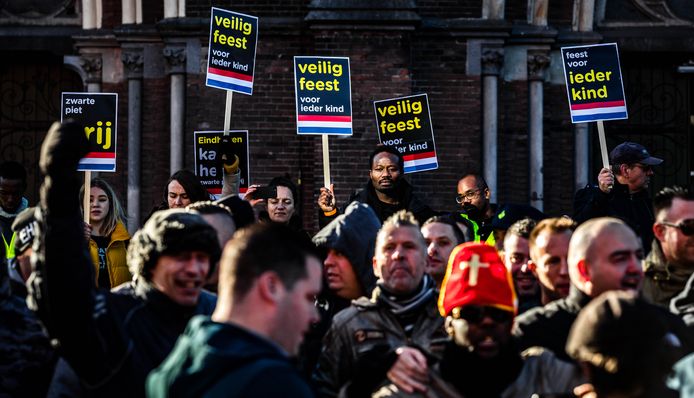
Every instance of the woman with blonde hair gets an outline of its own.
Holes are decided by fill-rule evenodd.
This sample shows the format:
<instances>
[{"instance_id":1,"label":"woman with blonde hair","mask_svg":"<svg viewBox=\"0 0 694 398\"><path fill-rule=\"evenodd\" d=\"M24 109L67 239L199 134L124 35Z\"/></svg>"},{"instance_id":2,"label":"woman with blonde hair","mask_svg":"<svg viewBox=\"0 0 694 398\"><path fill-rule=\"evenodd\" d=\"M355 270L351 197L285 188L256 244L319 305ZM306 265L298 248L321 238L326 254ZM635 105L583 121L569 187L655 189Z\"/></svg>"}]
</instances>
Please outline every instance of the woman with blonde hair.
<instances>
[{"instance_id":1,"label":"woman with blonde hair","mask_svg":"<svg viewBox=\"0 0 694 398\"><path fill-rule=\"evenodd\" d=\"M98 287L109 289L115 287L132 279L126 260L126 254L130 236L125 226L126 218L123 208L112 187L104 180L100 178L95 178L91 180L89 208L89 224L85 224L85 234L88 240L90 252L96 271L96 283ZM81 203L84 203L84 186L80 192Z\"/></svg>"}]
</instances>

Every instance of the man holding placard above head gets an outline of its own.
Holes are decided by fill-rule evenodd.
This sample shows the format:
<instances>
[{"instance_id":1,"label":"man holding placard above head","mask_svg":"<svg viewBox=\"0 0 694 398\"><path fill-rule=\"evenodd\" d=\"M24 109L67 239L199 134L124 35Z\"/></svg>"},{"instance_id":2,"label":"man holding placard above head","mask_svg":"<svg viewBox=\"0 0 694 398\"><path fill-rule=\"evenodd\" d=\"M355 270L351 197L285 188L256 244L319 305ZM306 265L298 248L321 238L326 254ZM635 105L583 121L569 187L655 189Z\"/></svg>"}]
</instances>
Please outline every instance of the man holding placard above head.
<instances>
[{"instance_id":1,"label":"man holding placard above head","mask_svg":"<svg viewBox=\"0 0 694 398\"><path fill-rule=\"evenodd\" d=\"M352 194L344 207L351 202L356 201L368 204L375 212L378 217L382 222L398 211L404 209L410 211L420 223L435 215L434 211L416 196L414 195L412 186L402 177L404 170L404 164L403 157L397 149L388 146L378 145L371 154L369 158L369 175L370 179L361 190ZM319 225L324 226L337 216L338 211L331 183L331 188L321 188L317 204L321 211L319 215Z\"/></svg>"},{"instance_id":2,"label":"man holding placard above head","mask_svg":"<svg viewBox=\"0 0 694 398\"><path fill-rule=\"evenodd\" d=\"M623 142L612 150L609 157L611 168L602 168L598 176L598 185L585 187L577 192L574 199L574 220L580 223L592 218L610 216L622 219L633 229L641 239L644 251L649 251L654 237L652 227L654 220L652 202L647 190L650 178L653 174L653 167L662 163L662 159L651 156L644 146L633 142Z\"/></svg>"}]
</instances>

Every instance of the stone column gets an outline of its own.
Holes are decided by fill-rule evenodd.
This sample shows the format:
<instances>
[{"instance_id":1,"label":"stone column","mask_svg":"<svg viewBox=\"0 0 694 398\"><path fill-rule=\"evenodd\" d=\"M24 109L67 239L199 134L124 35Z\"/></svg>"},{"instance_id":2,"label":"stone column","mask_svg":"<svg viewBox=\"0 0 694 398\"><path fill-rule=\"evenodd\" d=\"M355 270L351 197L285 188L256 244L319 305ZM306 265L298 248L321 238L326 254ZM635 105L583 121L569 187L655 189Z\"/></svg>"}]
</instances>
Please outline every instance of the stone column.
<instances>
[{"instance_id":1,"label":"stone column","mask_svg":"<svg viewBox=\"0 0 694 398\"><path fill-rule=\"evenodd\" d=\"M545 77L545 71L550 62L550 58L545 50L528 50L527 62L529 87L529 132L530 154L530 204L540 210L544 211L543 200L544 196L543 189L543 81Z\"/></svg>"},{"instance_id":2,"label":"stone column","mask_svg":"<svg viewBox=\"0 0 694 398\"><path fill-rule=\"evenodd\" d=\"M498 79L503 63L503 49L499 46L489 46L484 48L483 47L481 60L482 65L483 95L482 103L483 107L482 143L483 149L483 175L488 185L491 195L491 201L495 203L497 192L497 159L498 145L497 141L498 131Z\"/></svg>"},{"instance_id":3,"label":"stone column","mask_svg":"<svg viewBox=\"0 0 694 398\"><path fill-rule=\"evenodd\" d=\"M483 0L482 11L482 19L495 20L503 20L504 18L505 0Z\"/></svg>"},{"instance_id":4,"label":"stone column","mask_svg":"<svg viewBox=\"0 0 694 398\"><path fill-rule=\"evenodd\" d=\"M144 57L142 49L123 49L122 58L128 82L128 162L127 203L128 223L127 228L131 235L139 228L141 216L140 205L141 165L141 118L142 86Z\"/></svg>"},{"instance_id":5,"label":"stone column","mask_svg":"<svg viewBox=\"0 0 694 398\"><path fill-rule=\"evenodd\" d=\"M170 168L171 174L183 168L183 164L185 116L185 76L186 58L185 47L181 45L168 45L163 49L163 54L167 61L167 72L171 77L171 99L170 132L171 136L170 145Z\"/></svg>"},{"instance_id":6,"label":"stone column","mask_svg":"<svg viewBox=\"0 0 694 398\"><path fill-rule=\"evenodd\" d=\"M87 74L87 78L86 80L88 92L101 92L102 70L102 56L98 53L87 53L81 55L79 63L81 67Z\"/></svg>"}]
</instances>

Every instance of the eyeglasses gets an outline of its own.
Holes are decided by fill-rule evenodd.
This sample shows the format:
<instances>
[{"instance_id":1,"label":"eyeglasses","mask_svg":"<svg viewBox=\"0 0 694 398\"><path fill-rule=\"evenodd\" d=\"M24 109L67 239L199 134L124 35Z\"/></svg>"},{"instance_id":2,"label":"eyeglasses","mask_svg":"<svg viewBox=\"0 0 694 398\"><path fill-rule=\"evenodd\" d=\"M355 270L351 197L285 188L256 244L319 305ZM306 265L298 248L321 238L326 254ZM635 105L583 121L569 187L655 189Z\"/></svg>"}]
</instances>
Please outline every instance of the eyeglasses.
<instances>
[{"instance_id":1,"label":"eyeglasses","mask_svg":"<svg viewBox=\"0 0 694 398\"><path fill-rule=\"evenodd\" d=\"M684 235L689 236L694 235L694 219L687 219L682 221L678 224L674 224L669 222L660 222L660 224L668 226L679 229Z\"/></svg>"},{"instance_id":2,"label":"eyeglasses","mask_svg":"<svg viewBox=\"0 0 694 398\"><path fill-rule=\"evenodd\" d=\"M459 205L463 203L465 199L470 200L474 199L482 190L483 189L477 189L473 190L470 190L463 194L459 193L456 197L456 201Z\"/></svg>"},{"instance_id":3,"label":"eyeglasses","mask_svg":"<svg viewBox=\"0 0 694 398\"><path fill-rule=\"evenodd\" d=\"M469 306L460 307L457 311L453 311L454 318L462 319L472 324L479 324L486 316L498 323L503 323L511 321L513 317L513 313L512 312L493 307L485 306L479 306L467 305Z\"/></svg>"}]
</instances>

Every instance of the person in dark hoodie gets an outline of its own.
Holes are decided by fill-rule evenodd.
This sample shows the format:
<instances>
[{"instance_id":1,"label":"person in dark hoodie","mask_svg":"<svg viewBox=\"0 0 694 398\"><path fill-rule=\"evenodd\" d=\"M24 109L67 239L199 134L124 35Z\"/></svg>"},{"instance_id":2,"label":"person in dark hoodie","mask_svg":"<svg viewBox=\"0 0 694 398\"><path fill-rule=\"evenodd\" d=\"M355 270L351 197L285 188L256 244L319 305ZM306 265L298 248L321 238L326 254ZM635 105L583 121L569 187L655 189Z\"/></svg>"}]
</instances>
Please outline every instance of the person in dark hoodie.
<instances>
[{"instance_id":1,"label":"person in dark hoodie","mask_svg":"<svg viewBox=\"0 0 694 398\"><path fill-rule=\"evenodd\" d=\"M212 317L200 316L193 318L167 359L151 373L147 381L148 397L313 397L312 392L289 361L289 357L295 355L310 323L318 320L318 314L313 302L321 287L321 265L312 243L285 225L274 223L259 223L239 231L226 246L220 265L219 301Z\"/></svg>"},{"instance_id":2,"label":"person in dark hoodie","mask_svg":"<svg viewBox=\"0 0 694 398\"><path fill-rule=\"evenodd\" d=\"M201 290L207 275L217 261L221 251L215 230L198 214L181 209L171 209L155 213L140 231L134 234L128 250L128 264L136 280L111 292L94 286L94 268L88 252L78 199L80 180L76 171L79 160L87 151L87 141L81 126L71 122L53 124L42 145L39 165L45 177L41 189L39 210L36 214L39 228L32 274L29 279L29 293L28 302L44 324L50 337L59 341L61 356L74 371L86 396L111 397L140 397L145 395L144 384L147 374L166 357L194 314L211 314L215 306L215 297Z\"/></svg>"},{"instance_id":3,"label":"person in dark hoodie","mask_svg":"<svg viewBox=\"0 0 694 398\"><path fill-rule=\"evenodd\" d=\"M372 262L377 232L382 225L369 205L353 201L346 209L344 214L337 217L313 237L313 243L325 252L325 258L323 262L323 290L315 301L321 316L320 321L313 325L306 337L299 358L299 367L306 376L310 376L318 359L322 344L322 339L329 328L335 314L349 306L351 301L363 296L370 297L376 283L376 277L373 272Z\"/></svg>"},{"instance_id":4,"label":"person in dark hoodie","mask_svg":"<svg viewBox=\"0 0 694 398\"><path fill-rule=\"evenodd\" d=\"M420 224L424 223L428 218L435 215L434 211L416 196L414 195L412 186L403 178L404 168L404 159L398 150L392 147L382 145L378 145L371 153L369 157L369 180L362 189L352 194L346 204L356 201L369 205L374 211L381 223L400 210L407 210L412 213ZM330 188L326 187L321 188L317 203L319 207L319 226L322 228L338 215L338 210L332 184Z\"/></svg>"}]
</instances>

